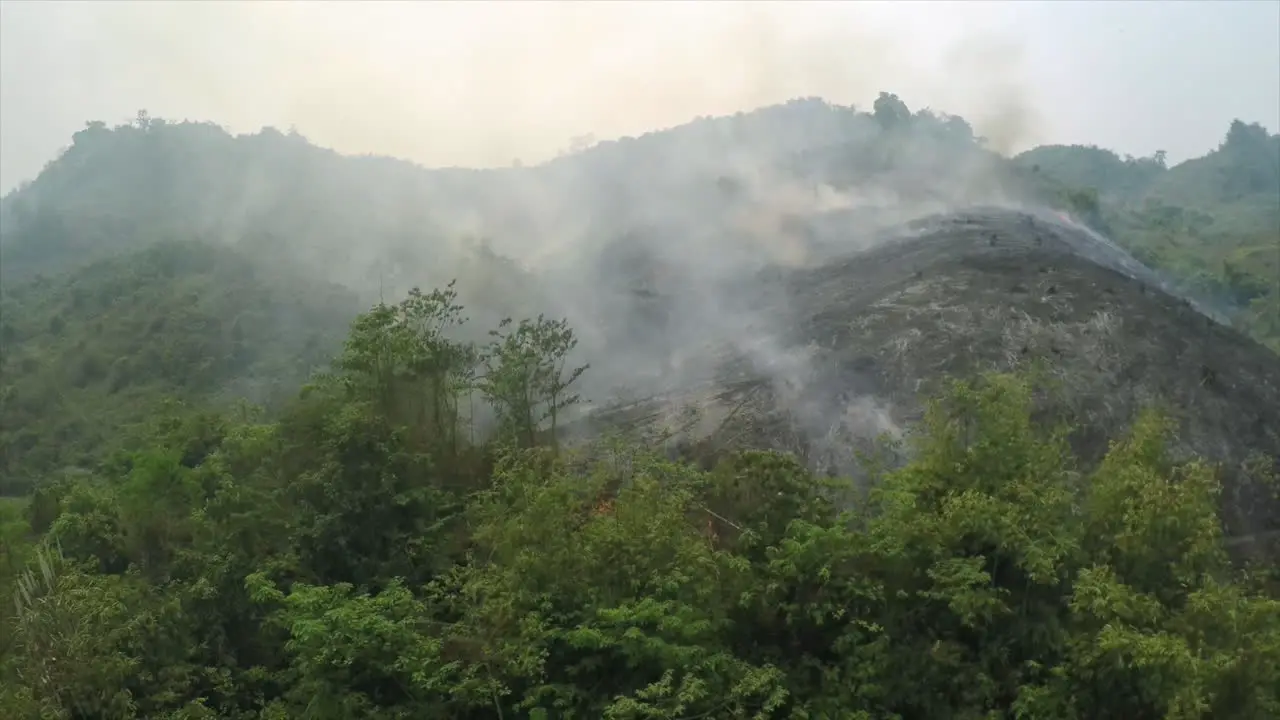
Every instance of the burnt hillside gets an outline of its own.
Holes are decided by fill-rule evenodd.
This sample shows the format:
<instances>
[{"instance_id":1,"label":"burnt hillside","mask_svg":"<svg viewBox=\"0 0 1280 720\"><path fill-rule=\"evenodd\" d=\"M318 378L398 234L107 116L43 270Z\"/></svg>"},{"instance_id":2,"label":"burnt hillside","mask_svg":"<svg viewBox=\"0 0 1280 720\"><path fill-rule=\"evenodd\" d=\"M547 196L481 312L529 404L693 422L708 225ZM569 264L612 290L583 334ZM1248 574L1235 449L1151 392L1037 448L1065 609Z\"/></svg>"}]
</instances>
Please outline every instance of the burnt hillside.
<instances>
[{"instance_id":1,"label":"burnt hillside","mask_svg":"<svg viewBox=\"0 0 1280 720\"><path fill-rule=\"evenodd\" d=\"M1048 368L1055 391L1046 396L1043 410L1074 425L1073 446L1087 462L1097 460L1144 407L1158 407L1174 415L1180 427L1172 452L1183 457L1197 455L1219 465L1226 481L1226 519L1234 534L1251 534L1280 528L1280 513L1270 489L1256 486L1243 467L1258 456L1280 462L1280 364L1272 352L1165 288L1160 277L1096 235L1054 217L988 208L929 217L883 232L870 249L824 259L813 267L767 272L737 296L777 350L762 354L748 341L722 343L703 373L688 372L682 386L646 401L600 413L607 421L719 449L725 446L766 446L798 451L817 466L844 473L855 469L854 453L882 433L899 435L921 416L920 398L939 390L946 379L980 372Z\"/></svg>"}]
</instances>

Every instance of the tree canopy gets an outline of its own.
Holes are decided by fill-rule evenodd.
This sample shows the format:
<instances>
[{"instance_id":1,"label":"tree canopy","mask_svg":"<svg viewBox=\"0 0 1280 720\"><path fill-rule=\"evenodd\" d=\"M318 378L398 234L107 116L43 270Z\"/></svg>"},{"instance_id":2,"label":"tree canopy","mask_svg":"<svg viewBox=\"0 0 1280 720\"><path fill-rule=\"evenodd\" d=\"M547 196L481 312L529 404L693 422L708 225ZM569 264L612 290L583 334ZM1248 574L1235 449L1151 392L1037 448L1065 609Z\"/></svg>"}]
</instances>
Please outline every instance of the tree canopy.
<instances>
[{"instance_id":1,"label":"tree canopy","mask_svg":"<svg viewBox=\"0 0 1280 720\"><path fill-rule=\"evenodd\" d=\"M537 275L513 256L569 227L607 247L593 257L643 274L644 232L668 237L673 248L705 226L771 226L742 210L774 203L792 216L822 213L831 195L950 206L998 198L1056 210L1102 233L1178 283L1221 304L1238 327L1280 352L1280 136L1238 120L1208 155L1170 166L1163 153L1138 159L1091 147L1044 146L1010 159L991 151L968 122L882 94L867 112L810 98L611 142L576 141L574 151L538 167L430 170L386 158L346 158L274 129L237 137L210 123L170 122L144 112L120 127L91 121L37 179L0 201L0 592L0 717L41 719L518 718L684 719L1271 718L1280 716L1280 568L1238 555L1221 527L1222 484L1211 463L1165 452L1174 426L1154 410L1136 418L1099 463L1076 457L1068 440L1098 429L1062 426L1036 403L1051 388L1040 375L996 374L951 379L904 438L865 453L859 479L826 477L789 454L751 450L706 454L574 428L592 372L579 346L593 341L552 298L584 265ZM668 340L610 328L597 343L631 335L629 348ZM747 249L717 245L700 257L709 264ZM546 245L563 257L586 249ZM1270 478L1268 457L1251 474Z\"/></svg>"},{"instance_id":2,"label":"tree canopy","mask_svg":"<svg viewBox=\"0 0 1280 720\"><path fill-rule=\"evenodd\" d=\"M998 374L956 383L933 403L906 447L909 463L892 467L867 457L873 480L865 486L813 475L790 455L752 451L723 456L710 470L609 438L562 447L555 440L554 411L571 405L579 370L559 362L573 332L543 317L504 325L486 347L451 341L442 331L465 317L450 287L374 308L358 318L330 373L318 375L273 422L254 414L170 413L142 444L118 452L95 470L42 482L23 507L5 506L3 583L17 611L4 626L0 709L14 718L806 717L1265 718L1280 712L1280 605L1273 572L1231 564L1217 515L1218 482L1208 465L1170 462L1161 449L1168 426L1157 414L1142 416L1096 468L1072 460L1064 429L1035 416L1033 378ZM477 396L499 421L477 429Z\"/></svg>"}]
</instances>

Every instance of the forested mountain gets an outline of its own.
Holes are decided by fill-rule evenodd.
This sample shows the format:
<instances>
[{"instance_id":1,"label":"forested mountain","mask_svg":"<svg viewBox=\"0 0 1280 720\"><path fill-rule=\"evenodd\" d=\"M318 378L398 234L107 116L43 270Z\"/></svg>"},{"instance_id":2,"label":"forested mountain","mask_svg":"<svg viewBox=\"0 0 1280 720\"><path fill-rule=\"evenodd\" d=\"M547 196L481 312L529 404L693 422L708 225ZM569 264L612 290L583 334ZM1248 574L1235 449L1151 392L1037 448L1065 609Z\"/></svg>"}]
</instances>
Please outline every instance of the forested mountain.
<instances>
[{"instance_id":1,"label":"forested mountain","mask_svg":"<svg viewBox=\"0 0 1280 720\"><path fill-rule=\"evenodd\" d=\"M70 147L33 182L3 199L0 277L12 283L39 272L47 274L164 239L198 239L232 244L259 264L271 262L361 291L364 300L448 281L459 262L476 254L476 244L526 265L573 264L611 240L643 229L675 246L683 238L748 228L774 246L778 236L794 236L805 218L824 211L855 209L905 219L926 211L980 203L1030 203L1067 210L1195 291L1245 308L1242 322L1264 340L1273 341L1274 282L1270 282L1280 205L1276 176L1279 139L1257 125L1233 124L1219 150L1169 169L1162 158L1124 159L1098 148L1041 147L1008 161L986 150L964 120L924 110L912 113L898 97L884 94L870 113L808 99L729 117L705 118L671 129L603 143L532 168L430 170L389 158L345 157L273 130L236 137L209 123L169 123L140 113L136 122L111 129L95 121L76 134ZM493 292L474 291L469 303L492 302Z\"/></svg>"},{"instance_id":2,"label":"forested mountain","mask_svg":"<svg viewBox=\"0 0 1280 720\"><path fill-rule=\"evenodd\" d=\"M673 129L601 144L533 168L429 170L390 158L346 157L270 129L238 138L209 123L172 123L140 113L135 122L113 128L91 121L33 182L6 196L0 208L0 273L5 301L4 403L0 425L6 471L0 488L23 487L36 473L79 462L81 447L99 448L90 438L114 434L115 421L94 432L59 434L56 429L85 423L64 407L132 422L165 396L244 395L261 402L263 381L288 388L298 375L272 377L222 345L189 349L190 362L210 368L189 378L140 371L141 387L119 379L125 367L141 366L143 356L179 357L153 327L189 334L186 343L243 332L246 308L284 324L287 334L270 325L242 345L278 363L299 358L306 337L323 357L338 347L331 327L345 327L362 305L401 296L412 286L439 287L453 279L477 327L539 312L568 317L592 355L617 342L622 305L599 300L610 295L593 259L607 246L630 246L674 265L696 266L691 281L704 284L776 261L788 242L804 255L804 220L825 211L853 208L901 217L954 202L962 195L990 198L1002 193L994 156L980 148L964 120L911 112L888 94L872 114L806 99L728 118L705 118ZM159 262L151 249L159 244L184 268L178 275L145 273ZM597 361L600 388L630 383L631 371L606 372ZM349 291L357 300L344 304L329 302L331 283ZM195 320L184 298L194 294L210 309ZM73 326L65 335L53 332L57 322ZM114 307L96 299L107 292Z\"/></svg>"},{"instance_id":3,"label":"forested mountain","mask_svg":"<svg viewBox=\"0 0 1280 720\"><path fill-rule=\"evenodd\" d=\"M1269 135L1262 126L1236 121L1231 125L1221 146L1204 156L1168 168L1161 153L1150 159L1121 158L1114 153L1094 147L1040 147L1014 158L1015 164L1050 176L1070 186L1097 191L1105 229L1146 264L1163 270L1192 290L1216 296L1239 309L1239 325L1280 352L1280 135Z\"/></svg>"},{"instance_id":4,"label":"forested mountain","mask_svg":"<svg viewBox=\"0 0 1280 720\"><path fill-rule=\"evenodd\" d=\"M732 117L701 119L673 129L607 142L532 168L427 170L396 159L344 157L267 128L257 135L234 137L210 123L169 123L140 114L137 122L111 129L96 121L75 135L71 146L32 183L4 199L6 278L19 278L175 235L233 242L252 252L282 252L293 263L305 263L332 279L365 284L372 268L439 264L436 255L469 236L487 239L500 254L530 260L571 245L595 246L611 237L645 226L683 232L719 227L733 211L762 205L778 213L807 214L828 205L887 205L891 195L895 204L989 199L1018 190L1022 183L1008 183L997 156L982 149L965 121L924 111L912 115L896 97L886 95L874 114L812 100L803 100ZM878 198L842 197L839 191L874 188Z\"/></svg>"},{"instance_id":5,"label":"forested mountain","mask_svg":"<svg viewBox=\"0 0 1280 720\"><path fill-rule=\"evenodd\" d=\"M54 278L13 284L0 297L0 376L3 380L3 423L0 427L0 487L7 492L23 488L42 473L78 466L93 467L105 449L131 426L149 419L167 398L198 403L240 397L256 403L272 404L291 395L312 371L324 365L346 332L346 322L359 308L351 293L263 272L225 246L191 242L165 241L146 248L99 261Z\"/></svg>"},{"instance_id":6,"label":"forested mountain","mask_svg":"<svg viewBox=\"0 0 1280 720\"><path fill-rule=\"evenodd\" d=\"M344 156L274 129L237 137L212 124L139 117L118 128L91 121L38 177L0 201L0 595L14 598L0 628L0 716L19 718L1268 718L1280 716L1280 571L1276 567L1280 301L1280 137L1236 121L1216 151L1173 167L1096 148L1044 146L1010 159L989 150L964 119L910 108L886 92L867 113L812 98L585 147L535 167L428 169L390 158Z\"/></svg>"}]
</instances>

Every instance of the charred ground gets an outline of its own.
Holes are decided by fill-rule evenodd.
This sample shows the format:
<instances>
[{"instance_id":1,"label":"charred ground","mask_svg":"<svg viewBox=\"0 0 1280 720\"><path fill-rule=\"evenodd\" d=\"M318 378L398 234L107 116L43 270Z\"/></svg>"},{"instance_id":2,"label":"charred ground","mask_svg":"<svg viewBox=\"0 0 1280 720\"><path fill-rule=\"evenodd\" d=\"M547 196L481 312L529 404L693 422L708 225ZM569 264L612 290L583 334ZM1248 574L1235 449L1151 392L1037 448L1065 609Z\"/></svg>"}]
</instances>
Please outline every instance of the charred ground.
<instances>
[{"instance_id":1,"label":"charred ground","mask_svg":"<svg viewBox=\"0 0 1280 720\"><path fill-rule=\"evenodd\" d=\"M737 297L763 328L786 328L776 339L783 367L742 348L720 347L713 375L690 375L684 386L645 401L601 412L605 421L713 452L737 445L795 450L817 467L840 473L856 472L856 452L872 450L878 435L899 435L921 417L921 399L940 390L947 380L989 371L1048 369L1051 389L1042 399L1044 411L1073 425L1073 448L1086 463L1098 460L1143 408L1159 408L1177 420L1179 432L1171 450L1179 457L1201 456L1219 465L1226 484L1226 521L1234 534L1249 535L1280 529L1280 515L1273 489L1255 483L1246 467L1259 456L1280 466L1280 365L1275 354L1212 316L1192 301L1169 292L1165 280L1087 230L1049 215L985 208L929 217L881 232L870 249L818 261L812 268L766 271Z\"/></svg>"}]
</instances>

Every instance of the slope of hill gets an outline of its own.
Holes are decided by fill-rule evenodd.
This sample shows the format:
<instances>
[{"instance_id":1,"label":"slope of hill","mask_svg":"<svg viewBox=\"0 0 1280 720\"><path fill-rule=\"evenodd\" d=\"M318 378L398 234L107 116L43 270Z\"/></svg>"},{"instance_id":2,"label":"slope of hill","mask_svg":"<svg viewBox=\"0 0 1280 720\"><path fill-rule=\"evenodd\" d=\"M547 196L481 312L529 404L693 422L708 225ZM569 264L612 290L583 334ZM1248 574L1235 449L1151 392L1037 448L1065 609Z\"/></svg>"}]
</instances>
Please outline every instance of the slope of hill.
<instances>
[{"instance_id":1,"label":"slope of hill","mask_svg":"<svg viewBox=\"0 0 1280 720\"><path fill-rule=\"evenodd\" d=\"M1244 571L1230 563L1232 543L1262 552L1280 514L1266 484L1280 455L1280 363L1265 349L1166 291L1167 279L1054 210L1063 210L1175 269L1228 240L1232 297L1276 298L1244 276L1257 270L1259 216L1233 215L1218 241L1197 229L1225 203L1266 202L1262 174L1227 192L1203 177L1207 166L1236 172L1246 159L1227 154L1170 176L1171 197L1189 186L1210 210L1158 204L1126 180L1011 163L987 151L963 120L913 112L886 93L869 114L807 100L605 144L535 168L427 170L384 158L345 158L272 131L235 139L214 126L140 119L114 131L93 123L34 183L0 201L0 432L5 488L32 492L0 501L0 593L16 601L0 626L0 716L182 719L624 717L1276 717L1280 712L1280 577L1273 562ZM642 392L674 384L674 393L638 412L679 431L708 470L593 435L613 416L589 408L621 384ZM594 441L567 447L558 431L584 414ZM226 412L239 395L270 403L272 413ZM1032 214L972 206L1022 202L1041 208ZM328 372L287 393L332 351ZM869 440L883 430L910 441L888 449ZM404 293L458 278L454 292ZM853 473L865 486L833 479L817 468ZM798 449L806 465L760 447ZM1172 422L1139 411L1162 404Z\"/></svg>"},{"instance_id":2,"label":"slope of hill","mask_svg":"<svg viewBox=\"0 0 1280 720\"><path fill-rule=\"evenodd\" d=\"M1099 148L1053 146L1034 149L1014 158L1014 164L1048 176L1068 186L1095 190L1105 227L1114 239L1148 264L1171 275L1184 289L1216 297L1238 308L1237 321L1242 328L1280 353L1280 196L1280 135L1269 135L1263 127L1234 121L1220 147L1203 156L1166 168L1162 153L1147 159L1122 158Z\"/></svg>"},{"instance_id":3,"label":"slope of hill","mask_svg":"<svg viewBox=\"0 0 1280 720\"><path fill-rule=\"evenodd\" d=\"M72 145L33 182L4 199L4 277L13 280L170 236L226 241L254 248L268 239L281 239L290 261L333 280L368 285L374 268L411 267L414 271L440 264L463 236L485 237L497 252L525 261L564 249L589 247L638 227L657 226L680 231L721 224L744 205L801 213L824 201L815 191L870 186L899 204L928 201L945 203L1016 190L999 183L997 157L982 150L963 120L907 111L887 117L807 99L727 118L706 118L672 129L605 143L536 167L487 170L426 169L392 159L343 157L272 130L237 138L208 123L170 123L142 116L137 123L109 129L96 121L75 135ZM825 201L885 203L883 198L837 197Z\"/></svg>"},{"instance_id":4,"label":"slope of hill","mask_svg":"<svg viewBox=\"0 0 1280 720\"><path fill-rule=\"evenodd\" d=\"M1128 202L1144 198L1156 180L1166 169L1164 157L1161 153L1151 158L1122 158L1112 151L1092 146L1074 146L1051 145L1038 147L1020 154L1013 159L1016 164L1038 173L1042 172L1072 187L1092 188L1105 198Z\"/></svg>"},{"instance_id":5,"label":"slope of hill","mask_svg":"<svg viewBox=\"0 0 1280 720\"><path fill-rule=\"evenodd\" d=\"M879 433L898 435L921 420L921 395L940 392L947 377L1048 368L1058 388L1038 409L1073 425L1072 445L1084 463L1096 462L1108 451L1108 444L1145 405L1168 410L1179 428L1169 449L1178 457L1201 457L1222 468L1228 523L1234 533L1247 536L1280 531L1280 505L1271 487L1244 471L1255 454L1280 470L1280 364L1272 353L1161 288L1159 278L1114 246L1049 214L1038 216L995 209L975 209L925 219L889 232L867 250L833 257L812 268L792 270L742 287L736 303L755 314L756 335L726 338L714 355L676 379L677 387L641 403L601 411L596 420L721 453L728 447L767 447L796 453L842 477L858 471L857 453L872 451Z\"/></svg>"},{"instance_id":6,"label":"slope of hill","mask_svg":"<svg viewBox=\"0 0 1280 720\"><path fill-rule=\"evenodd\" d=\"M1169 204L1195 209L1208 209L1240 203L1255 204L1271 209L1267 200L1280 205L1280 134L1270 135L1258 124L1246 124L1238 120L1230 126L1221 147L1203 157L1189 160L1159 175L1152 184L1147 195ZM1263 218L1251 218L1276 223L1278 217L1274 214Z\"/></svg>"},{"instance_id":7,"label":"slope of hill","mask_svg":"<svg viewBox=\"0 0 1280 720\"><path fill-rule=\"evenodd\" d=\"M1223 500L1232 531L1266 519L1269 456L1231 466L1249 446L1276 448L1277 366L1269 352L1166 294L1120 274L1132 261L1078 228L1007 212L973 212L923 220L896 243L739 285L777 344L744 343L756 367L794 417L778 422L748 410L749 397L703 421L713 433L756 431L755 445L822 430L813 419L841 420L819 449L843 449L899 420L917 420L907 446L871 447L864 487L811 472L790 455L716 451L711 470L671 461L617 440L567 448L536 428L547 409L567 410L580 375L564 358L572 338L545 321L500 328L487 353L449 339L441 330L459 320L448 293L419 295L359 316L332 372L297 395L278 419L206 416L157 431L109 464L41 485L23 510L0 503L0 588L15 597L13 615L0 625L0 714L10 717L204 718L505 717L999 717L1272 717L1280 707L1280 588L1275 565L1233 566L1218 512ZM907 407L940 374L1022 364L1037 356L1052 358L1048 380L993 374L945 387L919 414ZM467 431L477 394L501 419L494 442L478 441ZM1125 416L1161 397L1188 403L1171 429L1159 415ZM1190 445L1226 462L1225 485L1211 467L1179 457ZM1084 423L1071 438L1060 433L1066 418ZM785 351L808 344L810 357Z\"/></svg>"},{"instance_id":8,"label":"slope of hill","mask_svg":"<svg viewBox=\"0 0 1280 720\"><path fill-rule=\"evenodd\" d=\"M1274 346L1280 342L1280 294L1275 287L1275 234L1266 228L1276 200L1265 166L1277 142L1254 126L1234 124L1222 148L1203 159L1165 170L1159 160L1124 161L1097 149L1040 148L1010 162L984 149L964 119L911 111L896 96L883 94L870 113L810 99L604 143L532 168L429 170L393 159L345 157L273 130L238 138L209 123L170 123L141 114L136 123L111 129L91 122L35 181L0 200L0 279L5 287L6 367L6 455L10 468L48 467L70 461L47 448L77 448L62 425L87 425L45 398L56 384L62 394L97 393L94 400L67 401L65 408L111 405L126 418L150 413L131 394L130 368L155 387L138 396L240 394L274 372L235 353L222 334L179 351L160 342L190 291L135 272L156 262L151 255L131 256L161 243L199 241L220 259L195 274L231 304L201 311L216 335L254 305L270 316L285 299L301 307L278 334L268 322L247 345L263 357L316 359L334 346L313 354L299 337L331 337L359 305L457 279L462 301L477 328L540 311L569 318L580 338L577 360L596 364L591 395L598 398L635 382L648 354L671 344L625 338L636 326L633 279L600 268L601 255L617 245L653 258L697 324L675 344L712 338L707 326L737 327L714 289L770 265L796 266L856 248L877 230L933 212L982 203L1025 204L1067 209L1182 285L1211 296L1242 328ZM347 288L357 300L351 305L288 295L329 282ZM131 319L101 331L106 304L132 298ZM113 423L91 423L99 436L114 433ZM291 369L279 379L286 386L298 376ZM28 467L28 451L45 458Z\"/></svg>"},{"instance_id":9,"label":"slope of hill","mask_svg":"<svg viewBox=\"0 0 1280 720\"><path fill-rule=\"evenodd\" d=\"M313 368L327 362L359 307L347 292L264 271L224 247L193 242L165 242L88 265L61 277L24 284L5 284L0 308L0 495L23 490L43 473L67 466L92 465L134 425L154 418L168 397L200 404L239 397L266 404L292 394Z\"/></svg>"},{"instance_id":10,"label":"slope of hill","mask_svg":"<svg viewBox=\"0 0 1280 720\"><path fill-rule=\"evenodd\" d=\"M1201 159L1165 170L1162 158L1124 160L1099 148L1042 147L1009 161L985 150L963 119L908 110L899 98L885 94L871 113L808 99L729 117L700 119L676 128L604 143L536 167L486 170L426 169L388 158L345 157L269 129L236 137L209 123L171 123L141 115L136 123L111 129L96 121L74 136L72 145L32 183L0 200L0 279L13 283L165 239L200 239L233 244L258 262L270 261L359 290L364 301L402 293L414 284L441 285L473 247L466 239L482 239L495 253L535 267L592 254L606 241L640 229L656 230L676 244L707 229L751 226L766 246L816 211L891 208L902 218L977 203L1026 203L1063 209L1106 232L1145 261L1184 279L1188 289L1227 297L1246 308L1255 297L1235 292L1223 262L1234 250L1272 247L1280 208L1274 179L1278 139L1256 126L1234 124L1222 148ZM1187 217L1170 229L1172 207ZM1244 321L1258 326L1256 312ZM478 292L471 306L487 300Z\"/></svg>"}]
</instances>

